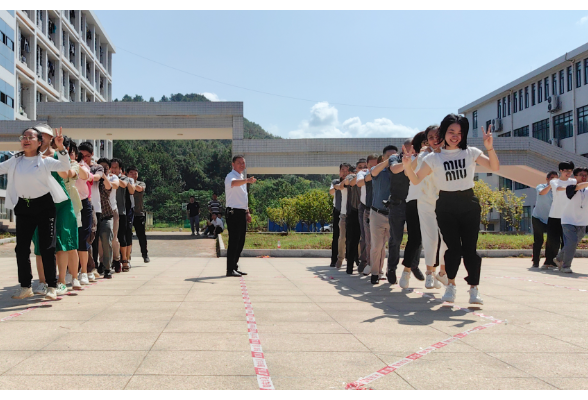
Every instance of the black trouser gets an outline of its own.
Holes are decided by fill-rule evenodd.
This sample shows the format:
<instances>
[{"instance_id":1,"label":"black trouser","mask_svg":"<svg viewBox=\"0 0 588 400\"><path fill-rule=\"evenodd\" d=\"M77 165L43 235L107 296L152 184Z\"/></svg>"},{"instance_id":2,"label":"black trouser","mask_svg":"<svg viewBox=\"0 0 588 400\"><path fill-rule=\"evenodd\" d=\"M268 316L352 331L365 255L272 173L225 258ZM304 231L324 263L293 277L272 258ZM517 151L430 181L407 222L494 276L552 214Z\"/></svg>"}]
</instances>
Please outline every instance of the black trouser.
<instances>
[{"instance_id":1,"label":"black trouser","mask_svg":"<svg viewBox=\"0 0 588 400\"><path fill-rule=\"evenodd\" d=\"M547 225L547 240L545 254L545 264L552 266L554 265L553 259L558 255L559 249L563 247L563 231L560 218L553 218L549 217Z\"/></svg>"},{"instance_id":2,"label":"black trouser","mask_svg":"<svg viewBox=\"0 0 588 400\"><path fill-rule=\"evenodd\" d=\"M547 224L542 222L541 220L535 217L532 217L532 224L534 237L533 250L533 254L532 261L533 265L538 265L540 261L541 251L544 241L544 235L547 231Z\"/></svg>"},{"instance_id":3,"label":"black trouser","mask_svg":"<svg viewBox=\"0 0 588 400\"><path fill-rule=\"evenodd\" d=\"M133 225L138 238L141 250L142 255L144 258L148 256L147 241L145 230L146 218L147 217L139 215L135 215L133 221Z\"/></svg>"},{"instance_id":4,"label":"black trouser","mask_svg":"<svg viewBox=\"0 0 588 400\"><path fill-rule=\"evenodd\" d=\"M480 223L480 214L481 210L478 199L476 198L472 189L452 192L440 191L436 206L436 213L439 229L448 248L445 254L445 268L449 279L455 279L462 257L468 274L465 279L468 284L474 286L479 284L481 265L481 258L476 250Z\"/></svg>"},{"instance_id":5,"label":"black trouser","mask_svg":"<svg viewBox=\"0 0 588 400\"><path fill-rule=\"evenodd\" d=\"M232 209L227 208L226 219L229 238L227 253L227 272L237 270L237 265L245 243L246 229L247 225L246 216L246 211L242 209Z\"/></svg>"},{"instance_id":6,"label":"black trouser","mask_svg":"<svg viewBox=\"0 0 588 400\"><path fill-rule=\"evenodd\" d=\"M338 242L340 231L339 229L340 211L333 207L333 211L332 215L333 217L332 226L331 224L333 234L332 241L332 248L331 265L333 266L336 264L338 256Z\"/></svg>"},{"instance_id":7,"label":"black trouser","mask_svg":"<svg viewBox=\"0 0 588 400\"><path fill-rule=\"evenodd\" d=\"M127 246L132 246L132 239L133 235L132 231L134 218L134 208L131 208L126 210L126 240ZM120 228L120 222L119 224L119 230Z\"/></svg>"},{"instance_id":8,"label":"black trouser","mask_svg":"<svg viewBox=\"0 0 588 400\"><path fill-rule=\"evenodd\" d=\"M422 239L420 227L420 222L417 205L417 200L412 200L406 203L406 220L408 239L405 247L403 265L408 268L413 268L419 264L422 247Z\"/></svg>"},{"instance_id":9,"label":"black trouser","mask_svg":"<svg viewBox=\"0 0 588 400\"><path fill-rule=\"evenodd\" d=\"M97 223L97 227L96 234L94 240L92 244L92 257L96 268L99 266L98 261L99 251L100 231L101 213L96 212ZM92 272L88 267L88 273Z\"/></svg>"},{"instance_id":10,"label":"black trouser","mask_svg":"<svg viewBox=\"0 0 588 400\"><path fill-rule=\"evenodd\" d=\"M82 206L81 211L81 215L82 227L78 227L78 234L79 240L78 247L78 251L88 251L90 247L88 240L91 234L92 224L92 205L90 199L86 197L86 199L81 200Z\"/></svg>"},{"instance_id":11,"label":"black trouser","mask_svg":"<svg viewBox=\"0 0 588 400\"><path fill-rule=\"evenodd\" d=\"M125 213L120 213L119 211L119 225L117 235L120 247L126 247L130 244L128 243L127 242L127 236L126 232L127 228L127 217Z\"/></svg>"},{"instance_id":12,"label":"black trouser","mask_svg":"<svg viewBox=\"0 0 588 400\"><path fill-rule=\"evenodd\" d=\"M20 198L14 209L16 217L16 246L15 250L16 254L18 270L18 276L21 287L30 287L33 279L30 260L30 248L33 235L36 228L38 232L39 246L42 259L46 283L49 287L56 288L57 284L56 275L56 268L55 253L56 239L55 224L56 210L52 197L49 193L38 198L26 200Z\"/></svg>"},{"instance_id":13,"label":"black trouser","mask_svg":"<svg viewBox=\"0 0 588 400\"><path fill-rule=\"evenodd\" d=\"M346 240L347 262L347 272L352 272L353 270L354 263L356 263L358 259L358 248L360 240L361 233L361 229L359 224L358 213L358 209L347 209L346 226Z\"/></svg>"}]
</instances>

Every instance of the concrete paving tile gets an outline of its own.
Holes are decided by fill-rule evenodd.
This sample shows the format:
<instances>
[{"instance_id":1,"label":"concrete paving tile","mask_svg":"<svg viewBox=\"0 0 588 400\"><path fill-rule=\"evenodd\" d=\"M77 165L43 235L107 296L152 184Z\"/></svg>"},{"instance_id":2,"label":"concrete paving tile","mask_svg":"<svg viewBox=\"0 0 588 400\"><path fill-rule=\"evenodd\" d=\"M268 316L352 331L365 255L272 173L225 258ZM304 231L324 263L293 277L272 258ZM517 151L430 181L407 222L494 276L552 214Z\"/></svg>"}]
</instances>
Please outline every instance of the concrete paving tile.
<instances>
[{"instance_id":1,"label":"concrete paving tile","mask_svg":"<svg viewBox=\"0 0 588 400\"><path fill-rule=\"evenodd\" d=\"M147 353L146 351L110 351L101 350L97 351L39 351L33 356L7 371L5 375L55 375L57 366L60 375L87 375L129 375L133 374ZM47 365L53 365L55 368L47 368Z\"/></svg>"},{"instance_id":2,"label":"concrete paving tile","mask_svg":"<svg viewBox=\"0 0 588 400\"><path fill-rule=\"evenodd\" d=\"M241 293L237 294L230 295L212 294L208 294L196 292L192 292L187 295L183 301L186 302L206 302L231 301L243 301Z\"/></svg>"},{"instance_id":3,"label":"concrete paving tile","mask_svg":"<svg viewBox=\"0 0 588 400\"><path fill-rule=\"evenodd\" d=\"M247 324L243 321L211 321L189 320L179 319L174 316L164 330L165 333L185 332L188 333L240 333L247 332Z\"/></svg>"},{"instance_id":4,"label":"concrete paving tile","mask_svg":"<svg viewBox=\"0 0 588 400\"><path fill-rule=\"evenodd\" d=\"M107 341L107 347L109 351L120 350L120 351L137 350L142 350L149 351L158 338L159 332L145 333L134 332L130 333L126 332L118 332L111 336L114 340ZM71 332L60 337L42 349L45 350L56 350L65 351L76 350L83 351L88 349L88 334L84 332Z\"/></svg>"},{"instance_id":5,"label":"concrete paving tile","mask_svg":"<svg viewBox=\"0 0 588 400\"><path fill-rule=\"evenodd\" d=\"M563 377L542 377L541 379L559 389L566 390L588 390L588 378Z\"/></svg>"},{"instance_id":6,"label":"concrete paving tile","mask_svg":"<svg viewBox=\"0 0 588 400\"><path fill-rule=\"evenodd\" d=\"M534 376L542 378L545 377L567 377L588 378L588 352L580 353L572 353L568 352L564 353L507 353L493 352L488 354L528 373Z\"/></svg>"},{"instance_id":7,"label":"concrete paving tile","mask_svg":"<svg viewBox=\"0 0 588 400\"><path fill-rule=\"evenodd\" d=\"M70 329L73 332L83 332L106 333L129 332L162 332L168 321L154 321L150 320L146 321L140 320L117 321L97 320L90 320Z\"/></svg>"},{"instance_id":8,"label":"concrete paving tile","mask_svg":"<svg viewBox=\"0 0 588 400\"><path fill-rule=\"evenodd\" d=\"M320 307L314 303L266 303L257 303L257 301L254 305L254 311L263 310L273 310L296 311L322 311L321 307Z\"/></svg>"},{"instance_id":9,"label":"concrete paving tile","mask_svg":"<svg viewBox=\"0 0 588 400\"><path fill-rule=\"evenodd\" d=\"M349 332L346 329L336 322L322 322L318 321L310 322L299 322L277 321L263 322L265 321L257 321L258 330L263 334L266 333L289 333L293 334L300 333L313 333L311 334L320 333L325 334L329 333L336 334L344 334Z\"/></svg>"},{"instance_id":10,"label":"concrete paving tile","mask_svg":"<svg viewBox=\"0 0 588 400\"><path fill-rule=\"evenodd\" d=\"M179 309L175 312L174 317L177 320L209 321L243 321L244 324L246 320L245 310L244 306L240 307L235 306L223 311L217 310L207 310L205 305L202 305L202 309L185 308Z\"/></svg>"},{"instance_id":11,"label":"concrete paving tile","mask_svg":"<svg viewBox=\"0 0 588 400\"><path fill-rule=\"evenodd\" d=\"M36 351L20 351L12 349L13 350L7 351L0 350L0 375L7 371L19 363L32 356ZM0 390L3 389L0 383Z\"/></svg>"},{"instance_id":12,"label":"concrete paving tile","mask_svg":"<svg viewBox=\"0 0 588 400\"><path fill-rule=\"evenodd\" d=\"M510 390L554 390L557 388L537 378L525 378L521 377L509 378L499 378L487 377L475 375L476 376L463 376L462 378L453 380L450 382L437 379L410 379L409 383L419 390Z\"/></svg>"},{"instance_id":13,"label":"concrete paving tile","mask_svg":"<svg viewBox=\"0 0 588 400\"><path fill-rule=\"evenodd\" d=\"M73 389L78 390L122 390L131 378L131 374L122 376L118 375L67 375L59 374L57 375L6 375L0 376L0 390L69 390Z\"/></svg>"},{"instance_id":14,"label":"concrete paving tile","mask_svg":"<svg viewBox=\"0 0 588 400\"><path fill-rule=\"evenodd\" d=\"M560 353L565 352L588 351L585 348L545 335L536 334L520 335L503 334L495 331L492 335L482 335L472 334L462 339L463 342L468 344L473 347L487 353L498 352L510 352L517 353L521 352L528 353Z\"/></svg>"},{"instance_id":15,"label":"concrete paving tile","mask_svg":"<svg viewBox=\"0 0 588 400\"><path fill-rule=\"evenodd\" d=\"M109 309L103 311L94 317L93 320L100 321L129 321L133 320L148 321L169 321L175 313L175 309L171 310L158 310L156 313L146 309L140 310L107 310Z\"/></svg>"},{"instance_id":16,"label":"concrete paving tile","mask_svg":"<svg viewBox=\"0 0 588 400\"><path fill-rule=\"evenodd\" d=\"M152 296L142 295L136 295L132 295L126 296L121 297L116 303L151 303L174 302L180 302L185 299L186 295L182 294L160 294Z\"/></svg>"},{"instance_id":17,"label":"concrete paving tile","mask_svg":"<svg viewBox=\"0 0 588 400\"><path fill-rule=\"evenodd\" d=\"M19 320L36 321L85 321L90 319L101 312L101 309L96 309L92 311L86 310L60 310L49 308L39 308L18 317Z\"/></svg>"},{"instance_id":18,"label":"concrete paving tile","mask_svg":"<svg viewBox=\"0 0 588 400\"><path fill-rule=\"evenodd\" d=\"M254 374L251 376L186 376L164 375L134 375L125 388L129 390L259 390L259 388L256 376Z\"/></svg>"},{"instance_id":19,"label":"concrete paving tile","mask_svg":"<svg viewBox=\"0 0 588 400\"><path fill-rule=\"evenodd\" d=\"M340 324L348 331L354 334L366 333L369 334L375 333L390 334L430 334L436 332L434 328L417 321L406 320L401 323L396 319L392 318L383 318L370 321L352 321L350 320L336 321Z\"/></svg>"},{"instance_id":20,"label":"concrete paving tile","mask_svg":"<svg viewBox=\"0 0 588 400\"><path fill-rule=\"evenodd\" d=\"M255 373L251 356L250 350L241 352L225 351L153 351L149 353L135 374L142 375L146 374L169 375L204 375L208 376L212 375L216 376L235 375L252 375Z\"/></svg>"},{"instance_id":21,"label":"concrete paving tile","mask_svg":"<svg viewBox=\"0 0 588 400\"><path fill-rule=\"evenodd\" d=\"M307 296L303 295L298 295L294 296L288 295L283 296L277 295L270 296L262 295L255 295L254 300L252 298L252 303L255 302L255 304L266 303L309 303L313 301Z\"/></svg>"},{"instance_id":22,"label":"concrete paving tile","mask_svg":"<svg viewBox=\"0 0 588 400\"><path fill-rule=\"evenodd\" d=\"M276 390L343 390L346 384L360 377L351 377L342 375L337 377L329 376L324 376L316 377L312 376L304 377L289 377L285 376L277 377L272 376L272 381ZM378 390L410 390L413 388L397 375L393 373L369 385L372 388Z\"/></svg>"},{"instance_id":23,"label":"concrete paving tile","mask_svg":"<svg viewBox=\"0 0 588 400\"><path fill-rule=\"evenodd\" d=\"M249 338L245 328L241 333L226 333L222 332L208 333L201 332L195 333L175 332L177 333L161 333L151 351L170 351L193 350L220 351L245 351L250 350Z\"/></svg>"},{"instance_id":24,"label":"concrete paving tile","mask_svg":"<svg viewBox=\"0 0 588 400\"><path fill-rule=\"evenodd\" d=\"M367 333L353 334L357 339L372 351L378 354L388 353L403 354L407 355L423 349L449 337L449 336L443 333L432 330L425 334L396 335L382 334L375 329L375 333ZM438 352L450 352L454 353L473 352L479 352L481 351L464 343L457 341L447 346L435 351Z\"/></svg>"},{"instance_id":25,"label":"concrete paving tile","mask_svg":"<svg viewBox=\"0 0 588 400\"><path fill-rule=\"evenodd\" d=\"M155 302L151 304L147 305L137 302L127 302L123 303L119 302L108 306L107 310L110 311L142 311L147 310L152 312L169 311L173 311L177 309L183 303L179 302Z\"/></svg>"},{"instance_id":26,"label":"concrete paving tile","mask_svg":"<svg viewBox=\"0 0 588 400\"><path fill-rule=\"evenodd\" d=\"M365 375L371 374L386 365L377 357L371 353L367 352L267 352L265 358L273 380L274 377L306 377L311 378L318 377L333 377L348 376L350 380L355 379L365 371Z\"/></svg>"},{"instance_id":27,"label":"concrete paving tile","mask_svg":"<svg viewBox=\"0 0 588 400\"><path fill-rule=\"evenodd\" d=\"M254 307L256 320L261 321L265 320L270 321L275 321L306 322L310 321L331 322L334 320L325 312L321 311L300 311L278 310L268 310L264 309L260 310L255 310L255 304Z\"/></svg>"},{"instance_id":28,"label":"concrete paving tile","mask_svg":"<svg viewBox=\"0 0 588 400\"><path fill-rule=\"evenodd\" d=\"M263 348L265 352L359 352L366 352L370 350L355 337L349 333L339 334L303 333L296 334L288 333L272 333L260 332Z\"/></svg>"},{"instance_id":29,"label":"concrete paving tile","mask_svg":"<svg viewBox=\"0 0 588 400\"><path fill-rule=\"evenodd\" d=\"M204 305L199 302L182 302L180 306L179 305L179 310L193 311L205 309L211 311L239 310L244 310L244 303L242 299L238 300L232 301L227 301L211 302Z\"/></svg>"}]
</instances>

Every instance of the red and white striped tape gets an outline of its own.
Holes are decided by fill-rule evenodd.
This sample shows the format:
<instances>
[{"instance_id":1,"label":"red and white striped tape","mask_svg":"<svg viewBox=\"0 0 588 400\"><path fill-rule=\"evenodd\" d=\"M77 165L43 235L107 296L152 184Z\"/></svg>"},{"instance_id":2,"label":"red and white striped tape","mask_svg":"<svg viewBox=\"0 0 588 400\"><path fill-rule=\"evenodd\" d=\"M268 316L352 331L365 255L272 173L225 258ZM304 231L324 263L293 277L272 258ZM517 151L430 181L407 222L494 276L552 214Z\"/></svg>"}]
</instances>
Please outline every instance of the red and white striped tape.
<instances>
[{"instance_id":1,"label":"red and white striped tape","mask_svg":"<svg viewBox=\"0 0 588 400\"><path fill-rule=\"evenodd\" d=\"M8 316L4 318L0 319L0 322L4 322L18 317L22 315L35 310L41 307L48 305L52 304L51 303L50 301L45 301L30 307L22 311L11 314ZM70 291L65 294L65 295L59 296L56 298L60 300L64 297L62 296L68 295L77 294L76 291ZM92 286L97 284L99 282L94 282L89 285L85 285L88 286ZM78 291L82 291L85 289L80 289L82 290L78 290Z\"/></svg>"},{"instance_id":2,"label":"red and white striped tape","mask_svg":"<svg viewBox=\"0 0 588 400\"><path fill-rule=\"evenodd\" d=\"M543 282L525 278L520 277L500 276L496 276L494 277L487 277L485 278L506 279L510 279L515 280L526 281L530 282L537 283L553 287L583 292L588 292L588 289L581 289L560 285L552 284L547 282Z\"/></svg>"},{"instance_id":3,"label":"red and white striped tape","mask_svg":"<svg viewBox=\"0 0 588 400\"><path fill-rule=\"evenodd\" d=\"M257 376L258 383L260 390L275 390L265 359L258 331L254 313L244 278L241 276L240 281L243 301L244 301L250 346L255 372Z\"/></svg>"},{"instance_id":4,"label":"red and white striped tape","mask_svg":"<svg viewBox=\"0 0 588 400\"><path fill-rule=\"evenodd\" d=\"M453 308L466 311L482 318L492 321L487 324L478 326L452 336L442 341L436 343L420 351L409 355L400 360L377 371L372 374L353 382L347 384L344 389L351 390L369 390L364 386L389 374L406 365L424 356L457 340L467 336L472 333L495 326L504 322L491 316L484 315L483 313L476 312L468 308L461 307L451 304ZM408 289L409 291L430 299L441 302L441 300L436 298L432 295L427 294L413 289Z\"/></svg>"}]
</instances>

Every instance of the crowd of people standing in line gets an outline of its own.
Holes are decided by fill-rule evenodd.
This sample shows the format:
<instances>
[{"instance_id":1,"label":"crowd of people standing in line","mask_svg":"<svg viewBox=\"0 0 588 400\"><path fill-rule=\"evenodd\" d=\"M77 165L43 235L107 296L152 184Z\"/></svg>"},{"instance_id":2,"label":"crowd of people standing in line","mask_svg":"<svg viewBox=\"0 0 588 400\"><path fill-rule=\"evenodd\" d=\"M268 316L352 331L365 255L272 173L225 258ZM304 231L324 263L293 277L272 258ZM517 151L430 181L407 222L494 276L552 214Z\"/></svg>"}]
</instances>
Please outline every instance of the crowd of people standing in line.
<instances>
[{"instance_id":1,"label":"crowd of people standing in line","mask_svg":"<svg viewBox=\"0 0 588 400\"><path fill-rule=\"evenodd\" d=\"M385 146L381 155L373 154L359 160L355 166L346 163L340 164L340 178L332 181L330 192L333 196L333 234L331 267L342 268L346 258L346 273L353 274L355 264L360 275L371 276L371 284L378 284L384 275L384 264L386 257L386 242L388 242L388 256L386 278L390 284L398 283L401 288L408 288L411 275L424 282L427 289L446 287L442 301L454 302L456 297L456 277L462 258L468 275L465 279L470 286L470 304L484 304L478 289L480 277L481 259L476 250L480 221L480 204L473 191L476 163L495 172L499 170L499 161L493 146L491 127L482 131L487 156L480 149L466 145L470 122L464 117L449 113L439 125L432 125L405 142L399 154L397 146ZM400 248L406 223L408 239L402 262L403 269L398 282L396 271L400 262ZM422 249L425 253L426 273L424 277L418 266Z\"/></svg>"},{"instance_id":2,"label":"crowd of people standing in line","mask_svg":"<svg viewBox=\"0 0 588 400\"><path fill-rule=\"evenodd\" d=\"M111 279L113 273L127 272L131 269L132 233L133 226L138 238L144 262L149 262L145 229L146 217L143 199L146 187L145 183L138 180L138 170L134 167L125 167L120 159L101 158L95 163L93 143L83 142L78 146L73 140L63 135L61 127L54 131L48 124L40 124L24 130L20 137L22 151L0 164L0 173L8 176L6 208L13 209L16 216L16 254L20 287L12 298L19 300L41 294L48 300L53 300L69 291L68 285L74 290L79 290L100 278ZM32 284L33 279L30 257L31 242L33 243L39 280L33 291Z\"/></svg>"}]
</instances>

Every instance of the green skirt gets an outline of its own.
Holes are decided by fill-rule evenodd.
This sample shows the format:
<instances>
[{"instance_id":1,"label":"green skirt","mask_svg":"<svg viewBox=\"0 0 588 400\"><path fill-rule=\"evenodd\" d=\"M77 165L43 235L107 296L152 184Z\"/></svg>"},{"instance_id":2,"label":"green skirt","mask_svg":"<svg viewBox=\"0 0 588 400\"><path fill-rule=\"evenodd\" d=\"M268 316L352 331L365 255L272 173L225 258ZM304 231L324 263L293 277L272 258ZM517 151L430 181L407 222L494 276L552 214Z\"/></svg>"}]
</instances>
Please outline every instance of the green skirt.
<instances>
[{"instance_id":1,"label":"green skirt","mask_svg":"<svg viewBox=\"0 0 588 400\"><path fill-rule=\"evenodd\" d=\"M78 250L78 230L77 221L72 202L69 198L68 200L55 204L56 212L56 252L63 251ZM40 254L37 229L33 235L34 250L35 255L40 256Z\"/></svg>"}]
</instances>

